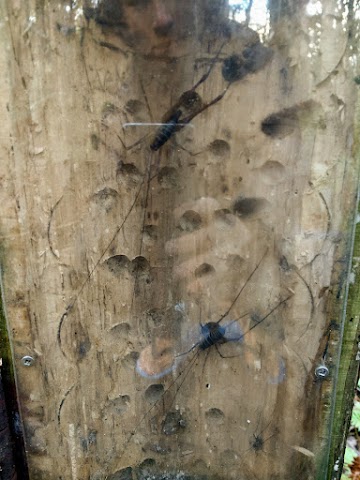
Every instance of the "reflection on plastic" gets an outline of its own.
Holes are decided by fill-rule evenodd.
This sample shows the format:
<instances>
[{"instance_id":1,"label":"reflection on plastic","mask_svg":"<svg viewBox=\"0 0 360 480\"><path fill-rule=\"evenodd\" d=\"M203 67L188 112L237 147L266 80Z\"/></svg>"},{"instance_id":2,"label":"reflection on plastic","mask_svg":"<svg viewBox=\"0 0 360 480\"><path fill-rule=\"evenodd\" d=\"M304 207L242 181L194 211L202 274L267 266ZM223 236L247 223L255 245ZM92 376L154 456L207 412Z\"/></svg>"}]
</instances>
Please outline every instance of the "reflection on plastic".
<instances>
[{"instance_id":1,"label":"reflection on plastic","mask_svg":"<svg viewBox=\"0 0 360 480\"><path fill-rule=\"evenodd\" d=\"M174 355L172 342L167 338L158 338L154 340L154 344L148 346L141 352L136 365L136 371L141 375L148 378L157 379L171 372L174 367Z\"/></svg>"},{"instance_id":2,"label":"reflection on plastic","mask_svg":"<svg viewBox=\"0 0 360 480\"><path fill-rule=\"evenodd\" d=\"M272 385L276 385L281 383L285 380L286 376L286 367L284 359L281 356L279 359L278 368L278 372L276 376L271 377L268 379L268 383Z\"/></svg>"}]
</instances>

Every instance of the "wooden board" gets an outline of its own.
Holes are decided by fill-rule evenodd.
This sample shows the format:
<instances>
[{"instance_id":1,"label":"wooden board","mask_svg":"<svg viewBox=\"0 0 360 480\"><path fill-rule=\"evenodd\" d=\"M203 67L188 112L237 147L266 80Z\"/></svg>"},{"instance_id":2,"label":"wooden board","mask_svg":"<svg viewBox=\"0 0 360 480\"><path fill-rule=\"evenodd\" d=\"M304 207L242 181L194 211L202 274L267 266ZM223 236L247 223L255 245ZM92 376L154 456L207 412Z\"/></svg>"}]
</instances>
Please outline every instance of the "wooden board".
<instances>
[{"instance_id":1,"label":"wooden board","mask_svg":"<svg viewBox=\"0 0 360 480\"><path fill-rule=\"evenodd\" d=\"M118 4L84 5L84 10L50 3L21 5L9 0L2 7L6 21L1 32L4 45L0 62L8 76L1 79L2 116L1 227L5 290L31 478L37 479L262 478L324 478L322 467L329 444L328 424L335 379L341 316L359 169L352 155L356 93L347 25L343 28L335 1L328 1L322 16L310 14L301 1L291 16L276 14L271 35L260 39L255 29L228 20L224 2L146 2L119 10ZM256 48L263 48L264 58L234 80L220 101L197 115L155 152L149 148L157 127L147 124L162 121L184 92L190 90L212 65L208 78L196 89L203 104L211 102L229 86L222 73L223 60L235 54L244 64ZM215 322L232 307L223 324L236 323L244 334L243 341L220 346L201 351L196 348L176 360L176 368L160 379L144 378L135 370L137 359L143 369L165 370L174 355L186 352L200 323ZM179 104L182 119L198 107ZM23 356L32 356L31 366L23 366ZM324 367L325 379L314 374Z\"/></svg>"}]
</instances>

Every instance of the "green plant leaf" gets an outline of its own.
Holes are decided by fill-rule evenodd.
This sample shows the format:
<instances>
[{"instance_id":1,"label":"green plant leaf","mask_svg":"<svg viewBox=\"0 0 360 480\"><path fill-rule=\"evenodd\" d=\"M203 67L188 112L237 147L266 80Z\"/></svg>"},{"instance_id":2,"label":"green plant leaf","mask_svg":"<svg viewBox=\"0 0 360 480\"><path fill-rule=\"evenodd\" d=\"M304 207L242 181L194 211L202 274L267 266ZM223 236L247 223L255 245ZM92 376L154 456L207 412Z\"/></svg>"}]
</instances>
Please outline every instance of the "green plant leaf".
<instances>
[{"instance_id":1,"label":"green plant leaf","mask_svg":"<svg viewBox=\"0 0 360 480\"><path fill-rule=\"evenodd\" d=\"M352 414L351 421L351 426L354 426L359 432L360 430L360 402L356 400L355 400Z\"/></svg>"}]
</instances>

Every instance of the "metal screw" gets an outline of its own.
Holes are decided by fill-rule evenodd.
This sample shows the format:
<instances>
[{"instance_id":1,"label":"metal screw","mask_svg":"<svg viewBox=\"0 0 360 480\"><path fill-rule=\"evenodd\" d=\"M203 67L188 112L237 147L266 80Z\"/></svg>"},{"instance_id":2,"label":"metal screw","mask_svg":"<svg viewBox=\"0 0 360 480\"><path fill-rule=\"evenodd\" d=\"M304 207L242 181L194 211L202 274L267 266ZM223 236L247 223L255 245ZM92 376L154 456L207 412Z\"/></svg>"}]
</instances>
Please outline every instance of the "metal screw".
<instances>
[{"instance_id":1,"label":"metal screw","mask_svg":"<svg viewBox=\"0 0 360 480\"><path fill-rule=\"evenodd\" d=\"M34 358L30 356L25 356L23 357L22 357L21 361L24 366L28 367L32 366L34 362Z\"/></svg>"},{"instance_id":2,"label":"metal screw","mask_svg":"<svg viewBox=\"0 0 360 480\"><path fill-rule=\"evenodd\" d=\"M327 366L323 364L318 366L315 369L315 376L320 379L325 379L329 374L329 370Z\"/></svg>"}]
</instances>

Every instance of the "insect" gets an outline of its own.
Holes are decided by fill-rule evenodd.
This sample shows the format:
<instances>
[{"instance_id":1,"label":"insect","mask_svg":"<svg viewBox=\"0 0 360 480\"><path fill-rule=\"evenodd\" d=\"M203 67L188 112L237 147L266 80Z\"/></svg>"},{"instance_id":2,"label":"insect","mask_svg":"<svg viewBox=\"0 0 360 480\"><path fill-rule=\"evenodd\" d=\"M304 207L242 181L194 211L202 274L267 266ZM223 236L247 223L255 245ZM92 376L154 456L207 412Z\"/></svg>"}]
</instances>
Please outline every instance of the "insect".
<instances>
[{"instance_id":1,"label":"insect","mask_svg":"<svg viewBox=\"0 0 360 480\"><path fill-rule=\"evenodd\" d=\"M266 470L267 463L271 463L271 457L270 452L274 450L271 440L279 434L279 429L275 428L271 433L266 433L268 430L273 420L272 419L259 431L259 427L262 422L263 424L261 414L260 416L257 425L247 440L249 446L239 455L241 459L241 470L247 473L245 478L257 479L264 478L262 474L259 478L259 472L261 472L263 468ZM247 423L251 423L249 419Z\"/></svg>"},{"instance_id":2,"label":"insect","mask_svg":"<svg viewBox=\"0 0 360 480\"><path fill-rule=\"evenodd\" d=\"M169 117L165 122L162 129L160 129L153 140L150 145L150 150L156 151L160 149L170 138L174 133L179 126L179 122L182 112L180 109L175 111L176 112Z\"/></svg>"},{"instance_id":3,"label":"insect","mask_svg":"<svg viewBox=\"0 0 360 480\"><path fill-rule=\"evenodd\" d=\"M260 432L257 433L259 425L257 427L253 433L249 443L250 443L250 446L248 450L253 450L256 455L260 453L260 452L264 452L264 447L265 443L275 436L278 432L276 430L271 434L265 438L264 436L264 432L269 428L270 424L269 422Z\"/></svg>"},{"instance_id":4,"label":"insect","mask_svg":"<svg viewBox=\"0 0 360 480\"><path fill-rule=\"evenodd\" d=\"M286 303L290 299L292 295L290 295L280 301L264 316L260 318L243 333L240 326L237 324L238 320L249 315L249 312L246 313L224 325L220 325L220 321L226 316L224 316L216 322L209 322L204 325L200 324L200 331L199 340L188 350L174 356L174 353L170 343L165 340L160 340L155 348L155 354L153 346L145 348L141 353L137 363L137 372L142 376L154 379L158 379L170 373L174 367L178 365L180 359L195 350L191 363L197 359L201 352L214 347L221 358L234 358L240 355L224 355L218 347L229 342L242 342L245 336L264 322L282 305ZM285 367L282 359L280 358L278 376L269 378L269 383L273 384L281 382L285 376ZM180 375L184 378L183 371Z\"/></svg>"},{"instance_id":5,"label":"insect","mask_svg":"<svg viewBox=\"0 0 360 480\"><path fill-rule=\"evenodd\" d=\"M236 78L232 76L228 84L219 95L207 103L203 102L200 95L195 90L207 80L218 59L225 44L223 44L212 61L208 69L190 90L184 92L169 110L164 115L160 124L155 124L159 127L154 136L150 141L149 146L150 150L154 152L158 151L161 147L171 139L174 134L182 129L186 126L197 116L222 99L226 93L230 85ZM126 123L122 126L126 128L134 126L147 125L143 123ZM134 146L139 142L135 142ZM149 126L154 125L150 123Z\"/></svg>"},{"instance_id":6,"label":"insect","mask_svg":"<svg viewBox=\"0 0 360 480\"><path fill-rule=\"evenodd\" d=\"M231 358L231 356L224 356L219 349L219 346L228 342L241 342L245 336L268 319L280 306L284 304L291 298L292 294L278 302L265 316L255 319L254 323L243 333L237 321L249 315L248 311L237 318L224 325L220 323L228 316L244 290L246 286L260 266L266 254L266 251L259 263L255 267L247 279L238 292L228 309L220 317L216 322L208 322L204 325L200 324L199 338L189 349L172 357L173 353L170 342L164 339L160 340L155 348L152 345L144 349L137 362L137 370L141 375L151 378L160 378L170 372L172 368L170 364L174 360L173 367L178 360L195 350L195 355L197 355L213 346L222 358ZM184 304L177 304L175 309L185 315Z\"/></svg>"}]
</instances>

